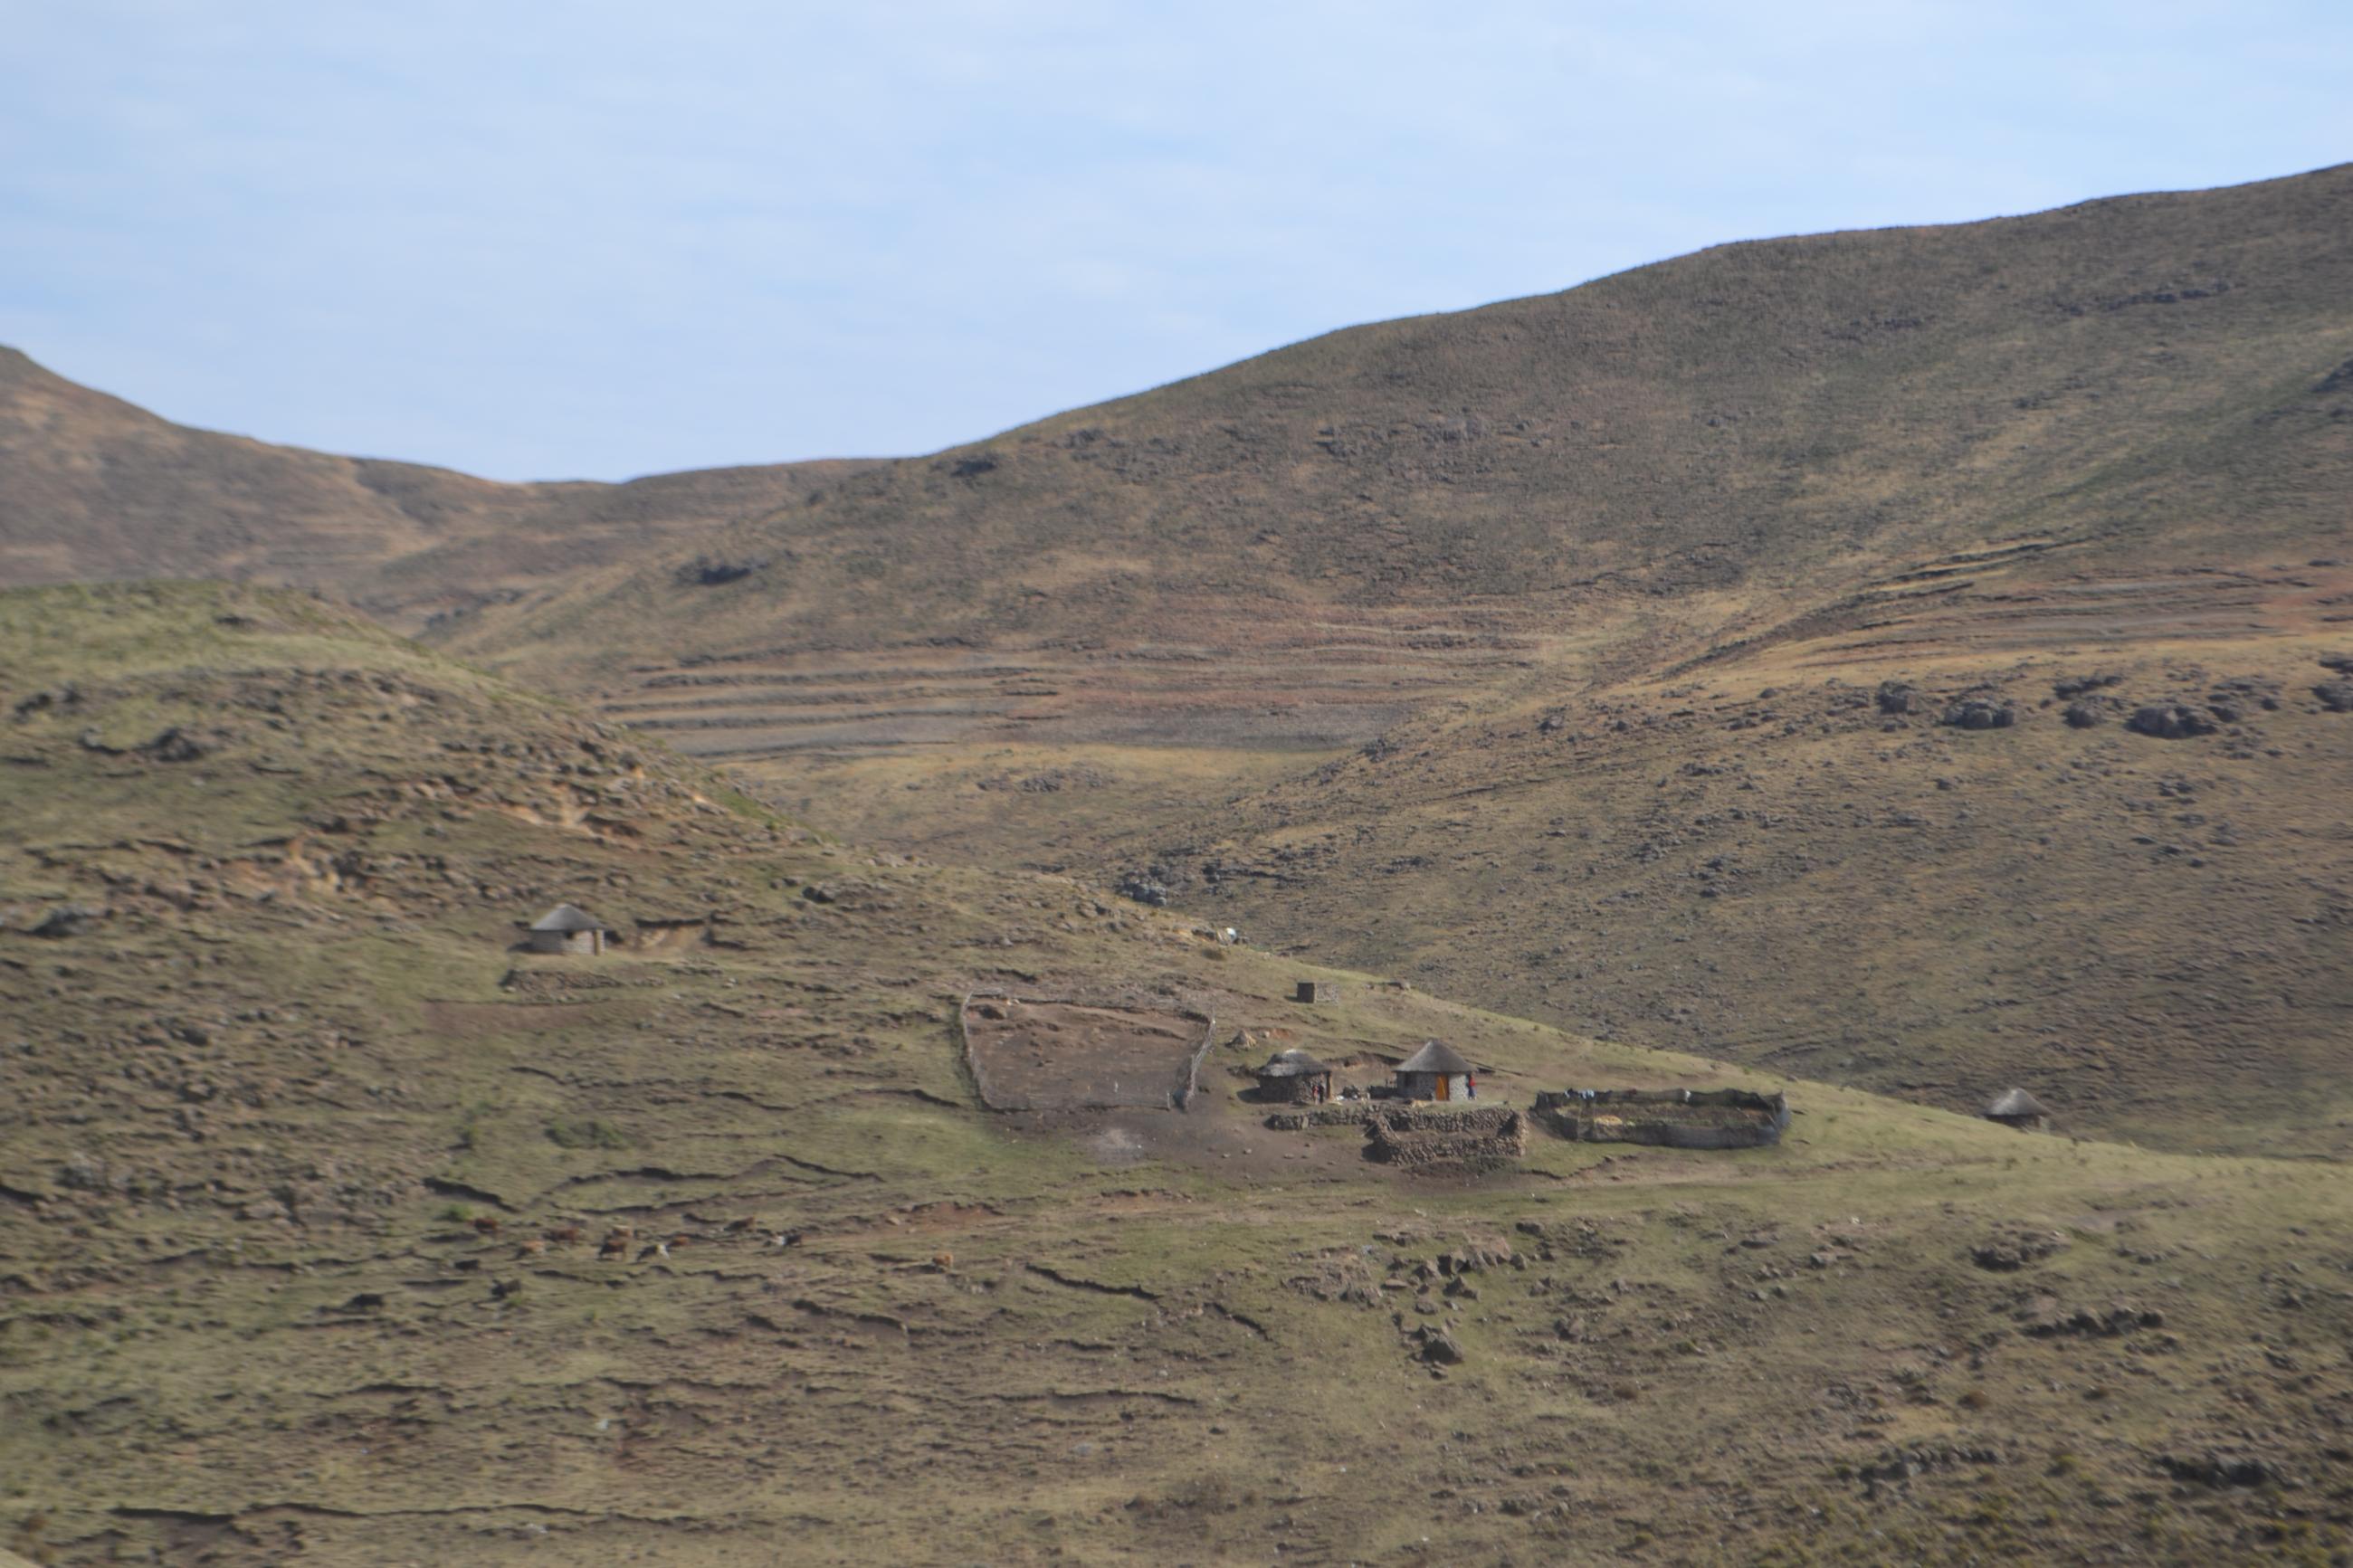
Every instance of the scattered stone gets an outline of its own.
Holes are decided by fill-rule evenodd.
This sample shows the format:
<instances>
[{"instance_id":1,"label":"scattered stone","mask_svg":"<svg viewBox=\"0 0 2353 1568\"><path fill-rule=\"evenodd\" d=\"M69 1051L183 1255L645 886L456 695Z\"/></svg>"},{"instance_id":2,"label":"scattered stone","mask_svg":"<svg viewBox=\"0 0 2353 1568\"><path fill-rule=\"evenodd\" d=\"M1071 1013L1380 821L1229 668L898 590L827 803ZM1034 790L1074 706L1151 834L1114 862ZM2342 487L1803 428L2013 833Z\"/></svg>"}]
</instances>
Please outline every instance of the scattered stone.
<instances>
[{"instance_id":1,"label":"scattered stone","mask_svg":"<svg viewBox=\"0 0 2353 1568\"><path fill-rule=\"evenodd\" d=\"M1876 700L1879 711L1888 715L1905 715L1926 710L1927 699L1925 694L1905 682L1891 680L1883 682L1877 690Z\"/></svg>"},{"instance_id":2,"label":"scattered stone","mask_svg":"<svg viewBox=\"0 0 2353 1568\"><path fill-rule=\"evenodd\" d=\"M2060 1232L2018 1230L1999 1233L1974 1247L1971 1256L1978 1267L1995 1271L2013 1271L2053 1255L2068 1245L2067 1238Z\"/></svg>"},{"instance_id":3,"label":"scattered stone","mask_svg":"<svg viewBox=\"0 0 2353 1568\"><path fill-rule=\"evenodd\" d=\"M2121 684L2124 677L2117 673L2101 673L2061 679L2054 682L2052 689L2055 697L2063 700L2083 697L2092 692Z\"/></svg>"},{"instance_id":4,"label":"scattered stone","mask_svg":"<svg viewBox=\"0 0 2353 1568\"><path fill-rule=\"evenodd\" d=\"M2319 683L2312 689L2327 710L2334 712L2353 712L2353 680L2337 680Z\"/></svg>"},{"instance_id":5,"label":"scattered stone","mask_svg":"<svg viewBox=\"0 0 2353 1568\"><path fill-rule=\"evenodd\" d=\"M208 754L212 745L184 729L174 726L164 730L138 749L144 755L153 760L165 763L182 763L196 761Z\"/></svg>"},{"instance_id":6,"label":"scattered stone","mask_svg":"<svg viewBox=\"0 0 2353 1568\"><path fill-rule=\"evenodd\" d=\"M2079 700L2070 702L2063 711L2063 717L2070 728L2087 729L2105 723L2109 716L2106 702L2096 700Z\"/></svg>"},{"instance_id":7,"label":"scattered stone","mask_svg":"<svg viewBox=\"0 0 2353 1568\"><path fill-rule=\"evenodd\" d=\"M2117 1302L2104 1310L2065 1309L2053 1298L2040 1295L2021 1307L2016 1314L2029 1334L2038 1337L2080 1336L2115 1338L2142 1328L2163 1327L2163 1313L2125 1302Z\"/></svg>"},{"instance_id":8,"label":"scattered stone","mask_svg":"<svg viewBox=\"0 0 2353 1568\"><path fill-rule=\"evenodd\" d=\"M1132 872L1123 877L1113 889L1118 895L1155 908L1166 907L1170 899L1169 889L1158 879L1147 873Z\"/></svg>"},{"instance_id":9,"label":"scattered stone","mask_svg":"<svg viewBox=\"0 0 2353 1568\"><path fill-rule=\"evenodd\" d=\"M1981 731L2011 727L2017 721L2017 709L2010 702L1979 697L1964 698L1946 709L1939 721L1942 725L1970 731Z\"/></svg>"},{"instance_id":10,"label":"scattered stone","mask_svg":"<svg viewBox=\"0 0 2353 1568\"><path fill-rule=\"evenodd\" d=\"M76 903L67 903L51 908L29 931L30 935L48 939L61 939L82 934L108 917L109 912L106 909Z\"/></svg>"},{"instance_id":11,"label":"scattered stone","mask_svg":"<svg viewBox=\"0 0 2353 1568\"><path fill-rule=\"evenodd\" d=\"M1879 1484L1906 1482L1932 1470L1998 1465L2007 1462L2007 1456L1995 1447L1980 1445L1922 1445L1914 1447L1887 1448L1874 1462L1861 1468L1857 1473L1868 1490L1875 1490Z\"/></svg>"},{"instance_id":12,"label":"scattered stone","mask_svg":"<svg viewBox=\"0 0 2353 1568\"><path fill-rule=\"evenodd\" d=\"M1426 1363L1442 1365L1459 1365L1464 1359L1464 1354L1458 1342L1445 1329L1431 1325L1423 1325L1416 1330L1411 1337L1419 1343L1419 1358Z\"/></svg>"},{"instance_id":13,"label":"scattered stone","mask_svg":"<svg viewBox=\"0 0 2353 1568\"><path fill-rule=\"evenodd\" d=\"M2192 709L2177 703L2146 705L2136 710L2126 723L2126 727L2137 733L2170 740L2206 735L2215 732L2217 726L2212 720Z\"/></svg>"},{"instance_id":14,"label":"scattered stone","mask_svg":"<svg viewBox=\"0 0 2353 1568\"><path fill-rule=\"evenodd\" d=\"M105 1190L108 1185L105 1165L86 1153L75 1152L58 1169L58 1179L62 1185L70 1189L90 1191Z\"/></svg>"},{"instance_id":15,"label":"scattered stone","mask_svg":"<svg viewBox=\"0 0 2353 1568\"><path fill-rule=\"evenodd\" d=\"M13 716L20 721L34 713L53 709L79 706L82 696L76 686L69 684L57 689L37 691L18 700L13 707Z\"/></svg>"},{"instance_id":16,"label":"scattered stone","mask_svg":"<svg viewBox=\"0 0 2353 1568\"><path fill-rule=\"evenodd\" d=\"M675 578L683 586L715 586L740 580L767 567L771 563L765 557L732 560L706 555L700 555L677 568Z\"/></svg>"},{"instance_id":17,"label":"scattered stone","mask_svg":"<svg viewBox=\"0 0 2353 1568\"><path fill-rule=\"evenodd\" d=\"M2272 1462L2243 1453L2228 1453L2211 1449L2200 1456L2163 1455L2158 1463L2177 1479L2218 1488L2233 1487L2289 1486L2295 1484Z\"/></svg>"}]
</instances>

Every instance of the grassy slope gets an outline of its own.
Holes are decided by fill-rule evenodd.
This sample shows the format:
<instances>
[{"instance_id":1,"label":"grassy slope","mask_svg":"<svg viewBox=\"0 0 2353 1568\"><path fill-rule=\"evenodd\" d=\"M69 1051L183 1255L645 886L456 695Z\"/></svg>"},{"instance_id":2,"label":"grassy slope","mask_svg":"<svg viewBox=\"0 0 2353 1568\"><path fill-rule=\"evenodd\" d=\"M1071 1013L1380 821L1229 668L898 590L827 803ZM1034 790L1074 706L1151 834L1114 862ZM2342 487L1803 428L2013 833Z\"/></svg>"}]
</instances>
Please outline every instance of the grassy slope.
<instances>
[{"instance_id":1,"label":"grassy slope","mask_svg":"<svg viewBox=\"0 0 2353 1568\"><path fill-rule=\"evenodd\" d=\"M2345 776L2353 726L2318 708L2319 657L2353 653L2352 169L2227 190L2130 198L1986 224L1732 245L1543 298L1353 330L837 487L825 500L733 530L722 553L766 567L712 588L640 563L454 632L460 646L725 763L752 790L895 848L1099 877L1157 866L1192 912L1349 963L1379 964L1561 1023L1965 1106L2014 1080L2053 1093L2081 1129L2210 1145L2341 1149L2348 1007ZM2205 700L2221 679L2253 678L2283 702L2227 733L2176 744L2059 726L2053 680L2130 672L2112 697ZM1984 687L2024 702L2025 727L1965 738L1934 725L1947 700ZM1845 702L1891 679L1922 684L1935 706L1895 725ZM1731 816L1745 799L1790 832Z\"/></svg>"},{"instance_id":2,"label":"grassy slope","mask_svg":"<svg viewBox=\"0 0 2353 1568\"><path fill-rule=\"evenodd\" d=\"M54 1563L365 1561L958 1562L1535 1561L1609 1552L1655 1562L1962 1561L2000 1554L2198 1561L2267 1548L2316 1563L2347 1549L2341 1425L2353 1237L2340 1171L2018 1136L1940 1111L1805 1084L1784 1147L1724 1157L1536 1142L1522 1176L1406 1181L1361 1161L1347 1133L1270 1134L1232 1097L1228 1048L1196 1112L998 1118L973 1110L953 1046L954 1000L975 983L1182 999L1335 1056L1451 1038L1511 1094L1564 1081L1765 1081L1359 982L1335 1009L1282 1003L1299 969L1053 878L984 874L862 854L735 805L693 766L296 598L181 585L16 594L0 600L0 1056L15 1115L0 1174L0 1543ZM617 918L709 912L724 943L585 962L514 959L510 921L561 897ZM1522 1260L1419 1312L1411 1265L1468 1242L1507 1243ZM2119 1334L2031 1335L2027 1320L2125 1300L2164 1321ZM2013 1226L2061 1233L2064 1248L2015 1274L1974 1268L1969 1247ZM2216 1449L2256 1457L2298 1484L2216 1488L2165 1470ZM1451 1320L1468 1360L1440 1379L1411 1360L1398 1326ZM611 1223L698 1238L661 1258L598 1262L593 1241ZM74 936L27 934L62 901L109 911ZM526 1254L518 1240L570 1219L589 1239ZM174 727L204 750L178 762L136 749Z\"/></svg>"},{"instance_id":3,"label":"grassy slope","mask_svg":"<svg viewBox=\"0 0 2353 1568\"><path fill-rule=\"evenodd\" d=\"M617 485L579 482L507 485L424 466L319 453L182 426L51 374L20 353L0 346L0 584L23 584L186 574L324 586L399 625L416 626L436 613L519 594L553 577L616 560L727 519L798 500L862 464L825 462L659 476Z\"/></svg>"},{"instance_id":4,"label":"grassy slope","mask_svg":"<svg viewBox=\"0 0 2353 1568\"><path fill-rule=\"evenodd\" d=\"M2353 272L2345 246L2351 166L2224 191L2129 197L1975 225L1833 235L1723 247L1551 295L1346 330L1131 398L1076 411L934 458L885 465L731 532L737 553L765 567L716 590L681 584L659 561L555 590L544 605L465 634L470 644L543 670L586 656L617 667L654 648L722 653L787 644L856 648L957 637L987 644L1075 637L1115 643L1173 636L1237 599L1250 615L1293 618L1407 605L1450 610L1490 597L1621 620L1662 595L1694 598L1698 624L1779 616L1798 594L1847 592L1891 564L2026 532L2066 542L2065 563L2208 560L2305 543L2316 528L2342 528L2347 434L2314 390L2353 353ZM1707 595L1760 589L1731 606Z\"/></svg>"}]
</instances>

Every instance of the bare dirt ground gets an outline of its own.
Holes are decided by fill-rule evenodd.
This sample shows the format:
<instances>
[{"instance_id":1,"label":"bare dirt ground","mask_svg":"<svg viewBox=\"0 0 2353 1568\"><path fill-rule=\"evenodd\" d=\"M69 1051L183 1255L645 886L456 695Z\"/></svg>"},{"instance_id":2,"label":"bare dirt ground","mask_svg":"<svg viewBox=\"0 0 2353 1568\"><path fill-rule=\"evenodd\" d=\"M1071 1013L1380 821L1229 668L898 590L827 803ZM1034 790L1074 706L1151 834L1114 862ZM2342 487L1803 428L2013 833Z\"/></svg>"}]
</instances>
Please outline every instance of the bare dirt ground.
<instances>
[{"instance_id":1,"label":"bare dirt ground","mask_svg":"<svg viewBox=\"0 0 2353 1568\"><path fill-rule=\"evenodd\" d=\"M984 1101L997 1110L1069 1110L1131 1106L1167 1108L1183 1099L1190 1085L1190 1065L1213 1026L1207 1015L977 993L964 1006L962 1019L971 1066Z\"/></svg>"}]
</instances>

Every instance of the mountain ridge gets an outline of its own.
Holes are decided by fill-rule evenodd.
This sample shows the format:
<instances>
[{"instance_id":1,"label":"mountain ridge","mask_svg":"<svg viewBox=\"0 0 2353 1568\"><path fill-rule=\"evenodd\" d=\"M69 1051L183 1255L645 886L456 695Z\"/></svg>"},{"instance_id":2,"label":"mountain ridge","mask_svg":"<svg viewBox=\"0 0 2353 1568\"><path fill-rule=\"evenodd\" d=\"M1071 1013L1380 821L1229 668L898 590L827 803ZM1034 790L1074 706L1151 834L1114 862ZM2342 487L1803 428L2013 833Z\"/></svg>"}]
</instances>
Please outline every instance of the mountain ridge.
<instances>
[{"instance_id":1,"label":"mountain ridge","mask_svg":"<svg viewBox=\"0 0 2353 1568\"><path fill-rule=\"evenodd\" d=\"M121 398L67 380L19 350L0 345L0 582L16 585L174 575L239 577L329 589L406 630L452 607L513 595L553 575L616 558L663 533L682 532L790 497L800 498L862 465L858 458L652 475L617 484L572 480L505 484L426 464L333 454L177 425Z\"/></svg>"}]
</instances>

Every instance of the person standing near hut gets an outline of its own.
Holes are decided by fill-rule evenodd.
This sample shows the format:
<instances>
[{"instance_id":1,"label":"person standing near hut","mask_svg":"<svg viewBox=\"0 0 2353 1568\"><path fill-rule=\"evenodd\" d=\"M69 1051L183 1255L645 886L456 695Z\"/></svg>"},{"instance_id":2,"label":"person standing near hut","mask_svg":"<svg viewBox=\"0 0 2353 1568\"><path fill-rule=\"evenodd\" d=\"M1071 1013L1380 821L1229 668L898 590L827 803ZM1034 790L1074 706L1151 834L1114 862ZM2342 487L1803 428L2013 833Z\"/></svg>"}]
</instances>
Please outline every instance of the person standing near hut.
<instances>
[{"instance_id":1,"label":"person standing near hut","mask_svg":"<svg viewBox=\"0 0 2353 1568\"><path fill-rule=\"evenodd\" d=\"M1273 1055L1256 1073L1261 1102L1322 1104L1330 1099L1332 1068L1306 1051L1292 1048Z\"/></svg>"}]
</instances>

